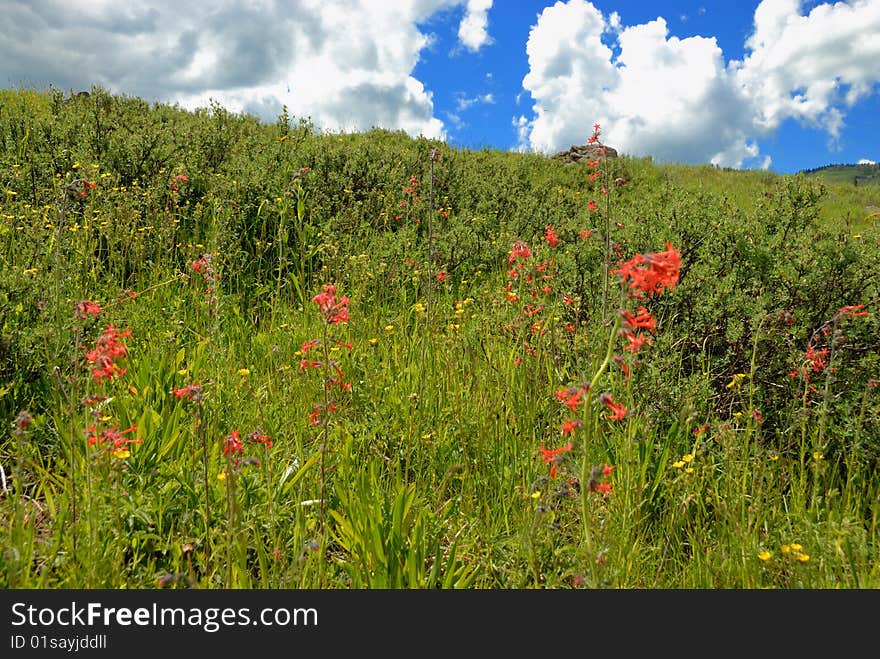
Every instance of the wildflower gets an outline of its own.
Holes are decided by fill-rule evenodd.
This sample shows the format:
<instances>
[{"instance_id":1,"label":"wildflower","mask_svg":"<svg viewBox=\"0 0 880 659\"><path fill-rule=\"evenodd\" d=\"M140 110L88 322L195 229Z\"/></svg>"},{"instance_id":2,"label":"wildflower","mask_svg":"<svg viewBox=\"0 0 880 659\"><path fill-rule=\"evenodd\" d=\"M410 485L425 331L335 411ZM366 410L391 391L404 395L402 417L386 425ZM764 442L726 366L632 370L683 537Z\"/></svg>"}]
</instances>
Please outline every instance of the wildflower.
<instances>
[{"instance_id":1,"label":"wildflower","mask_svg":"<svg viewBox=\"0 0 880 659\"><path fill-rule=\"evenodd\" d=\"M15 428L12 432L19 436L32 424L33 418L29 411L21 410L13 422Z\"/></svg>"},{"instance_id":2,"label":"wildflower","mask_svg":"<svg viewBox=\"0 0 880 659\"><path fill-rule=\"evenodd\" d=\"M238 374L243 377L246 377L250 375L250 370L247 368L242 368L238 369Z\"/></svg>"},{"instance_id":3,"label":"wildflower","mask_svg":"<svg viewBox=\"0 0 880 659\"><path fill-rule=\"evenodd\" d=\"M691 463L694 459L694 455L692 454L686 454L682 456L682 461L686 463Z\"/></svg>"},{"instance_id":4,"label":"wildflower","mask_svg":"<svg viewBox=\"0 0 880 659\"><path fill-rule=\"evenodd\" d=\"M243 452L243 443L240 439L240 434L238 430L233 430L225 437L224 444L223 455L226 456L230 454L235 455Z\"/></svg>"},{"instance_id":5,"label":"wildflower","mask_svg":"<svg viewBox=\"0 0 880 659\"><path fill-rule=\"evenodd\" d=\"M849 305L840 308L835 316L836 319L841 316L858 317L866 316L870 313L864 310L865 305Z\"/></svg>"},{"instance_id":6,"label":"wildflower","mask_svg":"<svg viewBox=\"0 0 880 659\"><path fill-rule=\"evenodd\" d=\"M588 490L591 492L597 492L603 494L611 493L612 485L608 480L602 480L610 477L615 466L603 465L596 465L591 468L590 478L588 482Z\"/></svg>"},{"instance_id":7,"label":"wildflower","mask_svg":"<svg viewBox=\"0 0 880 659\"><path fill-rule=\"evenodd\" d=\"M202 390L200 384L194 383L181 388L174 388L173 392L176 398L181 399L196 400L196 401L200 400Z\"/></svg>"},{"instance_id":8,"label":"wildflower","mask_svg":"<svg viewBox=\"0 0 880 659\"><path fill-rule=\"evenodd\" d=\"M566 419L560 427L564 436L567 435L573 434L574 431L582 425L581 421L576 419L574 420Z\"/></svg>"},{"instance_id":9,"label":"wildflower","mask_svg":"<svg viewBox=\"0 0 880 659\"><path fill-rule=\"evenodd\" d=\"M89 180L83 180L83 187L79 195L81 198L85 198L88 194L89 190L97 188L97 183Z\"/></svg>"},{"instance_id":10,"label":"wildflower","mask_svg":"<svg viewBox=\"0 0 880 659\"><path fill-rule=\"evenodd\" d=\"M757 423L762 423L763 421L763 417L761 411L757 409L755 409L751 412L753 417Z\"/></svg>"},{"instance_id":11,"label":"wildflower","mask_svg":"<svg viewBox=\"0 0 880 659\"><path fill-rule=\"evenodd\" d=\"M260 443L264 445L267 450L271 448L273 444L271 437L267 434L265 434L258 430L257 430L248 435L248 441L252 443Z\"/></svg>"},{"instance_id":12,"label":"wildflower","mask_svg":"<svg viewBox=\"0 0 880 659\"><path fill-rule=\"evenodd\" d=\"M631 352L635 354L646 344L650 345L652 342L651 336L641 335L637 335L625 330L621 330L622 335L627 339L628 343L624 348L624 350Z\"/></svg>"},{"instance_id":13,"label":"wildflower","mask_svg":"<svg viewBox=\"0 0 880 659\"><path fill-rule=\"evenodd\" d=\"M171 188L174 192L179 190L179 184L188 181L188 177L184 174L180 174L173 177L171 184Z\"/></svg>"},{"instance_id":14,"label":"wildflower","mask_svg":"<svg viewBox=\"0 0 880 659\"><path fill-rule=\"evenodd\" d=\"M124 374L127 369L120 368L116 362L127 355L127 349L118 339L132 336L130 330L120 331L111 324L104 331L97 341L95 348L86 354L87 363L96 365L92 368L92 375L96 380L109 379Z\"/></svg>"},{"instance_id":15,"label":"wildflower","mask_svg":"<svg viewBox=\"0 0 880 659\"><path fill-rule=\"evenodd\" d=\"M772 557L772 553L766 550L759 552L758 557L759 559L763 561L767 561Z\"/></svg>"},{"instance_id":16,"label":"wildflower","mask_svg":"<svg viewBox=\"0 0 880 659\"><path fill-rule=\"evenodd\" d=\"M99 432L93 424L87 428L87 441L90 446L94 446L103 447L115 457L121 459L129 457L131 452L128 449L128 445L141 442L141 438L126 438L125 435L136 431L137 427L133 426L125 430L119 430L117 426L104 429Z\"/></svg>"},{"instance_id":17,"label":"wildflower","mask_svg":"<svg viewBox=\"0 0 880 659\"><path fill-rule=\"evenodd\" d=\"M309 353L312 349L319 345L320 345L320 340L316 339L312 339L301 344L300 351L301 349L301 354L305 355Z\"/></svg>"},{"instance_id":18,"label":"wildflower","mask_svg":"<svg viewBox=\"0 0 880 659\"><path fill-rule=\"evenodd\" d=\"M89 314L96 318L101 313L101 308L99 304L91 300L81 300L76 306L75 312L78 319L85 319Z\"/></svg>"},{"instance_id":19,"label":"wildflower","mask_svg":"<svg viewBox=\"0 0 880 659\"><path fill-rule=\"evenodd\" d=\"M589 391L589 384L582 385L556 391L556 397L573 412L577 412L579 407L583 404L583 395Z\"/></svg>"},{"instance_id":20,"label":"wildflower","mask_svg":"<svg viewBox=\"0 0 880 659\"><path fill-rule=\"evenodd\" d=\"M726 386L727 389L733 389L739 386L743 379L747 377L745 373L736 373L731 380Z\"/></svg>"},{"instance_id":21,"label":"wildflower","mask_svg":"<svg viewBox=\"0 0 880 659\"><path fill-rule=\"evenodd\" d=\"M617 421L622 421L627 413L627 408L621 404L616 404L613 400L611 395L607 393L602 393L599 398L599 402L609 408L611 413L605 416L606 418Z\"/></svg>"},{"instance_id":22,"label":"wildflower","mask_svg":"<svg viewBox=\"0 0 880 659\"><path fill-rule=\"evenodd\" d=\"M437 273L436 278L438 282L442 282L447 281L449 276L447 272L445 271L441 271Z\"/></svg>"},{"instance_id":23,"label":"wildflower","mask_svg":"<svg viewBox=\"0 0 880 659\"><path fill-rule=\"evenodd\" d=\"M679 460L673 463L672 462L672 466L677 469L679 469L683 467L685 463L684 462L684 461Z\"/></svg>"},{"instance_id":24,"label":"wildflower","mask_svg":"<svg viewBox=\"0 0 880 659\"><path fill-rule=\"evenodd\" d=\"M642 298L646 295L659 294L665 289L674 289L679 280L681 260L679 252L667 241L665 252L638 254L628 261L621 263L619 268L612 271L612 274L619 274L624 285L629 280L630 297Z\"/></svg>"},{"instance_id":25,"label":"wildflower","mask_svg":"<svg viewBox=\"0 0 880 659\"><path fill-rule=\"evenodd\" d=\"M526 244L522 241L516 241L513 245L507 262L513 264L518 259L523 260L527 260L532 257L532 253Z\"/></svg>"},{"instance_id":26,"label":"wildflower","mask_svg":"<svg viewBox=\"0 0 880 659\"><path fill-rule=\"evenodd\" d=\"M559 243L559 239L557 234L555 230L552 225L548 224L545 228L545 239L549 246L549 247L553 248L557 247Z\"/></svg>"},{"instance_id":27,"label":"wildflower","mask_svg":"<svg viewBox=\"0 0 880 659\"><path fill-rule=\"evenodd\" d=\"M654 334L656 330L656 320L652 314L643 306L638 308L636 316L627 310L621 310L620 313L623 319L624 326L633 333L638 329L645 329Z\"/></svg>"},{"instance_id":28,"label":"wildflower","mask_svg":"<svg viewBox=\"0 0 880 659\"><path fill-rule=\"evenodd\" d=\"M697 436L698 436L704 432L709 428L709 424L706 424L702 426L694 429L693 434Z\"/></svg>"},{"instance_id":29,"label":"wildflower","mask_svg":"<svg viewBox=\"0 0 880 659\"><path fill-rule=\"evenodd\" d=\"M349 319L348 312L349 299L345 296L341 297L336 296L336 287L331 284L325 284L321 292L317 294L312 298L312 302L316 303L325 319L325 322L332 324L343 323L347 323Z\"/></svg>"},{"instance_id":30,"label":"wildflower","mask_svg":"<svg viewBox=\"0 0 880 659\"><path fill-rule=\"evenodd\" d=\"M570 443L571 444L555 449L547 449L543 444L540 449L541 453L541 459L546 463L551 465L549 476L552 478L555 477L557 470L557 466L564 458L563 454L572 450L574 445Z\"/></svg>"},{"instance_id":31,"label":"wildflower","mask_svg":"<svg viewBox=\"0 0 880 659\"><path fill-rule=\"evenodd\" d=\"M597 209L597 205L594 200L590 200L587 205L589 212L593 212Z\"/></svg>"}]
</instances>

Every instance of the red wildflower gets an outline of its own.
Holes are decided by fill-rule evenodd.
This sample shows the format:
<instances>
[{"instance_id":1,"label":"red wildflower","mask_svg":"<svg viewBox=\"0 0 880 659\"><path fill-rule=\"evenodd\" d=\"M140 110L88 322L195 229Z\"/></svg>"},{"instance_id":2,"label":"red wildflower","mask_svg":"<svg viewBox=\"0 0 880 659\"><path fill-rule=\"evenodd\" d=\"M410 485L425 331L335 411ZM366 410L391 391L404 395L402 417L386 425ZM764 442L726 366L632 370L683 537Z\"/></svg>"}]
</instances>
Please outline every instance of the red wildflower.
<instances>
[{"instance_id":1,"label":"red wildflower","mask_svg":"<svg viewBox=\"0 0 880 659\"><path fill-rule=\"evenodd\" d=\"M308 354L311 350L313 348L320 345L320 340L316 339L312 339L301 344L300 350L303 355Z\"/></svg>"},{"instance_id":2,"label":"red wildflower","mask_svg":"<svg viewBox=\"0 0 880 659\"><path fill-rule=\"evenodd\" d=\"M331 284L325 284L321 292L317 294L312 298L312 302L316 303L325 319L325 322L333 324L340 323L347 323L349 319L348 312L349 299L345 296L341 297L337 297L336 292L336 287Z\"/></svg>"},{"instance_id":3,"label":"red wildflower","mask_svg":"<svg viewBox=\"0 0 880 659\"><path fill-rule=\"evenodd\" d=\"M120 459L129 456L126 446L130 444L142 443L140 438L126 438L124 435L137 431L137 427L133 426L125 430L120 431L117 426L110 428L104 429L99 432L94 425L88 427L87 434L88 443L91 447L96 445L109 451L116 457Z\"/></svg>"},{"instance_id":4,"label":"red wildflower","mask_svg":"<svg viewBox=\"0 0 880 659\"><path fill-rule=\"evenodd\" d=\"M174 388L173 392L176 398L181 399L195 400L198 401L201 397L201 385L194 383L181 388Z\"/></svg>"},{"instance_id":5,"label":"red wildflower","mask_svg":"<svg viewBox=\"0 0 880 659\"><path fill-rule=\"evenodd\" d=\"M811 368L813 372L820 372L825 368L827 364L825 360L829 353L829 349L825 348L816 351L812 345L809 345L805 357L808 366Z\"/></svg>"},{"instance_id":6,"label":"red wildflower","mask_svg":"<svg viewBox=\"0 0 880 659\"><path fill-rule=\"evenodd\" d=\"M628 261L621 263L619 268L611 273L621 275L621 283L625 284L629 280L630 297L642 298L646 294L661 294L665 288L672 290L677 285L679 278L681 261L679 252L673 247L671 243L667 242L665 251L657 253L638 254Z\"/></svg>"},{"instance_id":7,"label":"red wildflower","mask_svg":"<svg viewBox=\"0 0 880 659\"><path fill-rule=\"evenodd\" d=\"M437 273L436 278L438 282L443 282L448 280L448 273L445 271L441 271Z\"/></svg>"},{"instance_id":8,"label":"red wildflower","mask_svg":"<svg viewBox=\"0 0 880 659\"><path fill-rule=\"evenodd\" d=\"M223 455L226 456L230 454L241 454L243 451L243 443L240 439L240 434L238 430L233 430L225 437L224 444Z\"/></svg>"},{"instance_id":9,"label":"red wildflower","mask_svg":"<svg viewBox=\"0 0 880 659\"><path fill-rule=\"evenodd\" d=\"M549 247L554 248L559 244L559 239L557 234L555 230L552 225L548 224L545 228L545 239L549 246Z\"/></svg>"},{"instance_id":10,"label":"red wildflower","mask_svg":"<svg viewBox=\"0 0 880 659\"><path fill-rule=\"evenodd\" d=\"M273 444L271 437L267 434L264 434L258 430L251 433L248 437L249 442L254 443L260 443L264 445L267 450L271 448Z\"/></svg>"},{"instance_id":11,"label":"red wildflower","mask_svg":"<svg viewBox=\"0 0 880 659\"><path fill-rule=\"evenodd\" d=\"M625 379L629 380L630 374L629 368L624 360L617 354L613 355L613 360L621 369L624 375Z\"/></svg>"},{"instance_id":12,"label":"red wildflower","mask_svg":"<svg viewBox=\"0 0 880 659\"><path fill-rule=\"evenodd\" d=\"M89 315L96 317L100 314L101 308L99 304L91 300L81 300L76 306L75 312L78 319L85 319Z\"/></svg>"},{"instance_id":13,"label":"red wildflower","mask_svg":"<svg viewBox=\"0 0 880 659\"><path fill-rule=\"evenodd\" d=\"M606 416L606 418L617 421L622 421L627 413L627 409L624 405L615 403L613 400L611 395L607 393L602 393L599 398L599 402L609 408L611 413Z\"/></svg>"},{"instance_id":14,"label":"red wildflower","mask_svg":"<svg viewBox=\"0 0 880 659\"><path fill-rule=\"evenodd\" d=\"M624 350L629 351L635 354L646 344L650 345L652 341L650 336L642 335L641 334L637 335L625 330L621 330L621 334L626 338L629 343L624 348Z\"/></svg>"},{"instance_id":15,"label":"red wildflower","mask_svg":"<svg viewBox=\"0 0 880 659\"><path fill-rule=\"evenodd\" d=\"M84 198L88 195L89 190L97 188L97 183L89 180L83 180L83 188L79 194L80 198Z\"/></svg>"},{"instance_id":16,"label":"red wildflower","mask_svg":"<svg viewBox=\"0 0 880 659\"><path fill-rule=\"evenodd\" d=\"M607 494L611 492L612 488L612 482L603 479L609 478L615 466L603 465L596 465L591 468L591 474L588 483L588 490L591 492L597 492L603 494Z\"/></svg>"},{"instance_id":17,"label":"red wildflower","mask_svg":"<svg viewBox=\"0 0 880 659\"><path fill-rule=\"evenodd\" d=\"M842 315L844 316L855 317L867 316L869 312L863 310L866 305L849 305L840 308L836 315L838 317Z\"/></svg>"},{"instance_id":18,"label":"red wildflower","mask_svg":"<svg viewBox=\"0 0 880 659\"><path fill-rule=\"evenodd\" d=\"M572 434L582 425L581 421L576 419L572 420L567 418L560 427L564 436Z\"/></svg>"},{"instance_id":19,"label":"red wildflower","mask_svg":"<svg viewBox=\"0 0 880 659\"><path fill-rule=\"evenodd\" d=\"M583 385L560 390L556 391L556 398L574 412L577 412L579 407L584 403L583 395L589 391L589 387L588 383Z\"/></svg>"},{"instance_id":20,"label":"red wildflower","mask_svg":"<svg viewBox=\"0 0 880 659\"><path fill-rule=\"evenodd\" d=\"M594 200L590 200L587 205L589 212L593 212L597 209L597 205Z\"/></svg>"},{"instance_id":21,"label":"red wildflower","mask_svg":"<svg viewBox=\"0 0 880 659\"><path fill-rule=\"evenodd\" d=\"M527 260L532 257L532 253L526 244L522 241L516 241L512 246L510 254L508 258L508 263L513 263L518 259L523 260Z\"/></svg>"},{"instance_id":22,"label":"red wildflower","mask_svg":"<svg viewBox=\"0 0 880 659\"><path fill-rule=\"evenodd\" d=\"M547 449L543 444L540 449L541 453L541 459L546 463L551 465L549 476L552 478L555 477L557 470L557 466L564 458L563 454L572 450L574 445L570 443L568 445L555 449Z\"/></svg>"},{"instance_id":23,"label":"red wildflower","mask_svg":"<svg viewBox=\"0 0 880 659\"><path fill-rule=\"evenodd\" d=\"M629 330L634 331L637 329L646 329L652 333L656 332L656 320L650 312L642 305L637 311L637 316L626 310L621 310L620 313L623 319L624 324Z\"/></svg>"},{"instance_id":24,"label":"red wildflower","mask_svg":"<svg viewBox=\"0 0 880 659\"><path fill-rule=\"evenodd\" d=\"M31 414L25 410L21 410L13 422L15 428L12 433L19 436L23 434L24 430L28 428L33 423L33 418Z\"/></svg>"},{"instance_id":25,"label":"red wildflower","mask_svg":"<svg viewBox=\"0 0 880 659\"><path fill-rule=\"evenodd\" d=\"M130 330L120 331L112 325L108 325L102 334L98 339L94 348L86 354L86 359L89 364L93 364L92 375L96 380L109 379L124 374L127 369L120 368L116 362L127 355L127 349L118 339L132 336Z\"/></svg>"},{"instance_id":26,"label":"red wildflower","mask_svg":"<svg viewBox=\"0 0 880 659\"><path fill-rule=\"evenodd\" d=\"M704 432L710 427L709 424L706 424L702 426L694 429L693 433L694 435L698 436Z\"/></svg>"}]
</instances>

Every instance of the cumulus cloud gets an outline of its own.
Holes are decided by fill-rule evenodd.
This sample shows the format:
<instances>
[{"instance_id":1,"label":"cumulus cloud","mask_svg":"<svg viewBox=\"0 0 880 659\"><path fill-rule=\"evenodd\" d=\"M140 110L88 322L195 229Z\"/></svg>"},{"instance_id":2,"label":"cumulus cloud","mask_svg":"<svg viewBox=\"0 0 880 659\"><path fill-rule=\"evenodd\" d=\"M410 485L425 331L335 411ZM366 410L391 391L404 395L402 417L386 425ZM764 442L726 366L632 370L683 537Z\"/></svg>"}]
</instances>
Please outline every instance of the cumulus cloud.
<instances>
[{"instance_id":1,"label":"cumulus cloud","mask_svg":"<svg viewBox=\"0 0 880 659\"><path fill-rule=\"evenodd\" d=\"M845 109L871 93L873 86L880 81L880 6L876 0L856 0L850 3L821 4L813 8L808 15L802 15L800 0L765 0L756 8L753 33L745 43L750 52L741 63L733 63L738 82L754 101L757 125L773 130L785 119L792 118L823 129L836 139L843 124Z\"/></svg>"},{"instance_id":2,"label":"cumulus cloud","mask_svg":"<svg viewBox=\"0 0 880 659\"><path fill-rule=\"evenodd\" d=\"M869 159L860 159L858 162L859 165L874 165L878 164L874 161Z\"/></svg>"},{"instance_id":3,"label":"cumulus cloud","mask_svg":"<svg viewBox=\"0 0 880 659\"><path fill-rule=\"evenodd\" d=\"M864 0L816 6L805 16L798 0L763 0L755 12L754 31L745 43L746 55L742 61L726 61L715 39L697 36L682 38L671 36L663 17L640 25L623 26L617 14L606 16L587 0L567 0L545 8L532 28L526 48L530 66L522 87L532 95L534 119L516 124L519 135L526 135L529 148L547 153L585 142L595 121L603 126L603 140L626 153L682 162L710 162L721 165L770 167L770 159L761 155L756 140L774 132L785 119L794 119L825 130L833 140L839 136L847 108L872 93L880 78L880 1Z\"/></svg>"},{"instance_id":4,"label":"cumulus cloud","mask_svg":"<svg viewBox=\"0 0 880 659\"><path fill-rule=\"evenodd\" d=\"M275 0L216 0L185 3L169 0L6 0L0 16L0 77L7 86L54 86L64 91L87 89L94 83L112 91L190 107L206 107L213 99L234 112L251 112L270 122L286 107L293 116L311 117L317 126L330 130L363 130L378 126L434 137L444 137L443 122L435 117L432 95L412 73L430 38L417 27L437 12L465 5L462 40L469 49L488 43L486 12L492 3L461 0L403 0L391 4L366 0L300 0L292 4Z\"/></svg>"},{"instance_id":5,"label":"cumulus cloud","mask_svg":"<svg viewBox=\"0 0 880 659\"><path fill-rule=\"evenodd\" d=\"M466 10L458 30L458 36L461 42L468 50L475 52L485 45L491 44L492 40L488 32L488 12L493 4L493 0L467 0Z\"/></svg>"}]
</instances>

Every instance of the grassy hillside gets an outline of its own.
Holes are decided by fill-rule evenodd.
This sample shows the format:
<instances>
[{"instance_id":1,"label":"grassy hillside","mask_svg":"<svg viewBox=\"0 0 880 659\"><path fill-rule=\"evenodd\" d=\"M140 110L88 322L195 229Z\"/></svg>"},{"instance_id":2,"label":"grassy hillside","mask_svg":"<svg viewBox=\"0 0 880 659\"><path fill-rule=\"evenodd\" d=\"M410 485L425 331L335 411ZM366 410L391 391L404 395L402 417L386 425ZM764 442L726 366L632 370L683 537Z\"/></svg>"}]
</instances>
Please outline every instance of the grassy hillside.
<instances>
[{"instance_id":1,"label":"grassy hillside","mask_svg":"<svg viewBox=\"0 0 880 659\"><path fill-rule=\"evenodd\" d=\"M802 172L807 176L821 179L829 183L851 184L856 187L861 186L880 186L880 164L849 164L847 165L831 165Z\"/></svg>"},{"instance_id":2,"label":"grassy hillside","mask_svg":"<svg viewBox=\"0 0 880 659\"><path fill-rule=\"evenodd\" d=\"M0 91L0 464L2 471L0 583L3 587L567 588L572 587L878 587L880 524L880 314L880 231L861 185L853 195L810 177L653 164L649 159L623 158L570 166L536 154L453 149L440 142L382 130L353 134L321 134L305 121L283 116L270 126L215 106L192 112L95 89L86 98L25 91Z\"/></svg>"}]
</instances>

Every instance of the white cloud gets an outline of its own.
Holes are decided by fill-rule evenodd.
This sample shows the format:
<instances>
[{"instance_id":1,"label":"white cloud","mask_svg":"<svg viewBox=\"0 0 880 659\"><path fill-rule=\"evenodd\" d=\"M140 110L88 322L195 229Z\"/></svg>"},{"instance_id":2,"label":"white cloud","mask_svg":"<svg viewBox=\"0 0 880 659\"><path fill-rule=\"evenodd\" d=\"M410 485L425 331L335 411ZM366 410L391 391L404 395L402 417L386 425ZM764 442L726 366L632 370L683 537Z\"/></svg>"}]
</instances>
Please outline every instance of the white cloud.
<instances>
[{"instance_id":1,"label":"white cloud","mask_svg":"<svg viewBox=\"0 0 880 659\"><path fill-rule=\"evenodd\" d=\"M488 32L488 12L493 4L493 0L467 0L466 10L458 30L458 36L463 45L470 51L475 52L485 45L491 44L492 40Z\"/></svg>"},{"instance_id":2,"label":"white cloud","mask_svg":"<svg viewBox=\"0 0 880 659\"><path fill-rule=\"evenodd\" d=\"M784 120L793 118L826 131L833 142L840 134L848 108L871 93L880 79L880 2L871 0L819 5L803 16L798 0L764 0L755 11L754 32L745 43L747 54L743 61L727 62L715 39L697 36L685 38L670 36L664 18L633 26L623 26L615 12L606 17L587 0L569 0L546 7L531 30L526 48L530 68L522 87L532 95L534 117L524 129L530 148L547 153L584 143L593 122L602 124L604 142L626 153L684 162L710 162L721 165L769 167L769 159L761 156L755 139L771 134ZM620 48L616 57L610 46Z\"/></svg>"},{"instance_id":3,"label":"white cloud","mask_svg":"<svg viewBox=\"0 0 880 659\"><path fill-rule=\"evenodd\" d=\"M757 124L772 131L790 117L827 131L832 138L837 138L843 125L845 109L871 93L872 87L880 81L880 3L876 0L854 0L850 3L820 4L803 16L799 0L764 0L755 11L754 32L745 43L750 51L742 62L732 62L738 82L755 103Z\"/></svg>"},{"instance_id":4,"label":"white cloud","mask_svg":"<svg viewBox=\"0 0 880 659\"><path fill-rule=\"evenodd\" d=\"M492 93L487 93L469 98L460 93L456 95L456 104L459 111L466 110L475 105L480 104L492 104L496 102Z\"/></svg>"},{"instance_id":5,"label":"white cloud","mask_svg":"<svg viewBox=\"0 0 880 659\"><path fill-rule=\"evenodd\" d=\"M177 0L131 0L123 4L106 0L5 0L0 20L0 78L8 86L54 86L64 91L87 89L94 83L113 91L191 107L205 106L213 99L234 112L249 111L273 121L285 103L291 115L311 118L317 126L330 130L365 130L377 125L432 137L444 137L443 121L435 117L431 92L412 74L423 50L429 46L430 38L417 27L436 13L467 4L466 15L479 26L488 4L453 0L402 0L391 4L369 0L300 0L292 4L266 0L204 0L183 5ZM466 33L475 46L477 31Z\"/></svg>"},{"instance_id":6,"label":"white cloud","mask_svg":"<svg viewBox=\"0 0 880 659\"><path fill-rule=\"evenodd\" d=\"M858 162L859 165L874 165L878 164L875 161L867 159L860 159Z\"/></svg>"}]
</instances>

